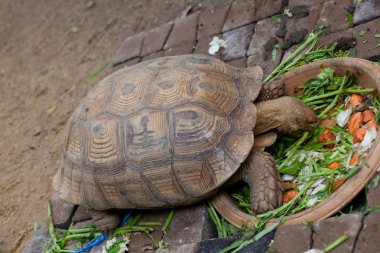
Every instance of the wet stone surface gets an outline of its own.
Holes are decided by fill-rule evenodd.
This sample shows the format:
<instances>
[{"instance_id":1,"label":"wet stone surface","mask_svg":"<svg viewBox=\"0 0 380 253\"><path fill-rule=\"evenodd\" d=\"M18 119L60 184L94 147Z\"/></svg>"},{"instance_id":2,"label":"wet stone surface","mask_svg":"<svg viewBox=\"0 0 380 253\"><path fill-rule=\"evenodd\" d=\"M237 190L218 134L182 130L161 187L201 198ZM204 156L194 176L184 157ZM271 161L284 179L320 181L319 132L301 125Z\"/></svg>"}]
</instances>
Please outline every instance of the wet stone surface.
<instances>
[{"instance_id":1,"label":"wet stone surface","mask_svg":"<svg viewBox=\"0 0 380 253\"><path fill-rule=\"evenodd\" d=\"M117 52L112 62L113 66L123 63L133 58L139 57L144 37L144 33L140 33L133 36L126 38Z\"/></svg>"},{"instance_id":2,"label":"wet stone surface","mask_svg":"<svg viewBox=\"0 0 380 253\"><path fill-rule=\"evenodd\" d=\"M52 215L53 223L56 227L63 228L68 228L71 222L71 220L77 207L73 204L67 202L60 199L57 192L52 193L51 201Z\"/></svg>"},{"instance_id":3,"label":"wet stone surface","mask_svg":"<svg viewBox=\"0 0 380 253\"><path fill-rule=\"evenodd\" d=\"M322 25L327 28L327 31L330 32L341 31L349 28L349 24L346 20L346 13L351 12L352 0L334 0L330 1L327 1L323 4L319 18L318 25ZM340 9L342 11L336 11Z\"/></svg>"},{"instance_id":4,"label":"wet stone surface","mask_svg":"<svg viewBox=\"0 0 380 253\"><path fill-rule=\"evenodd\" d=\"M222 51L222 60L225 61L230 61L241 58L246 56L246 54L251 38L253 34L254 25L253 24L251 25L243 26L243 27L232 30L223 34L223 38L227 44L227 48L223 48Z\"/></svg>"},{"instance_id":5,"label":"wet stone surface","mask_svg":"<svg viewBox=\"0 0 380 253\"><path fill-rule=\"evenodd\" d=\"M176 46L183 44L194 44L196 37L198 21L199 13L195 13L183 18L179 19L176 20L173 27L168 39L164 47L165 51Z\"/></svg>"},{"instance_id":6,"label":"wet stone surface","mask_svg":"<svg viewBox=\"0 0 380 253\"><path fill-rule=\"evenodd\" d=\"M355 253L363 253L378 252L380 248L379 232L380 230L380 212L376 212L378 213L372 213L365 217L364 219L363 226L357 241L355 249Z\"/></svg>"},{"instance_id":7,"label":"wet stone surface","mask_svg":"<svg viewBox=\"0 0 380 253\"><path fill-rule=\"evenodd\" d=\"M291 225L287 226L282 226L277 229L274 240L269 249L267 253L302 253L310 249L312 244L312 230L309 226L303 225Z\"/></svg>"},{"instance_id":8,"label":"wet stone surface","mask_svg":"<svg viewBox=\"0 0 380 253\"><path fill-rule=\"evenodd\" d=\"M162 49L163 48L166 41L173 26L173 22L169 22L167 23L162 25L145 32L145 36L143 44L142 49L141 55L144 56L154 53Z\"/></svg>"},{"instance_id":9,"label":"wet stone surface","mask_svg":"<svg viewBox=\"0 0 380 253\"><path fill-rule=\"evenodd\" d=\"M367 1L363 1L360 3L356 3L355 6L355 10L353 14L353 21L355 25L360 24L360 23L380 17L380 1L376 0L365 0Z\"/></svg>"},{"instance_id":10,"label":"wet stone surface","mask_svg":"<svg viewBox=\"0 0 380 253\"><path fill-rule=\"evenodd\" d=\"M46 228L44 227L39 227L34 233L31 240L29 241L28 245L24 248L23 253L39 253L43 252L43 250L46 244L50 239Z\"/></svg>"},{"instance_id":11,"label":"wet stone surface","mask_svg":"<svg viewBox=\"0 0 380 253\"><path fill-rule=\"evenodd\" d=\"M363 217L362 213L355 213L357 214L352 214L338 217L334 217L324 220L319 221L314 223L313 230L313 248L319 249L323 249L327 245L333 242L343 235L349 236L349 239L334 249L334 253L341 253L352 252L358 234L360 230Z\"/></svg>"},{"instance_id":12,"label":"wet stone surface","mask_svg":"<svg viewBox=\"0 0 380 253\"><path fill-rule=\"evenodd\" d=\"M199 17L197 37L198 41L202 38L209 37L213 35L216 35L221 33L223 26L225 20L229 10L229 6L227 5L215 9L209 10L207 10L201 13Z\"/></svg>"},{"instance_id":13,"label":"wet stone surface","mask_svg":"<svg viewBox=\"0 0 380 253\"><path fill-rule=\"evenodd\" d=\"M232 3L229 13L223 27L222 32L225 32L250 23L254 21L255 20L254 16L256 5L256 1L254 0L237 0Z\"/></svg>"}]
</instances>

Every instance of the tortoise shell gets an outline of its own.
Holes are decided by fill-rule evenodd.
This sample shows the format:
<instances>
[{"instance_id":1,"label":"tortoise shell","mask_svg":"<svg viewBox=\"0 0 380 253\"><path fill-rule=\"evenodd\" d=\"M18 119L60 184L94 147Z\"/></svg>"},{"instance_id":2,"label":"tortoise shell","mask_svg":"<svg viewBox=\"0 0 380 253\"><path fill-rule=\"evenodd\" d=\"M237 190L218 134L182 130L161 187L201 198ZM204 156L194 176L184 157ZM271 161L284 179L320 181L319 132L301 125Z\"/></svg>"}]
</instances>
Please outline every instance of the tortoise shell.
<instances>
[{"instance_id":1,"label":"tortoise shell","mask_svg":"<svg viewBox=\"0 0 380 253\"><path fill-rule=\"evenodd\" d=\"M261 88L262 70L258 67L247 69L239 69L207 56L199 55L184 55L151 60L115 72L98 83L81 102L69 120L62 144L61 158L62 163L53 181L53 187L60 193L60 197L69 202L98 210L113 208L152 208L169 207L188 204L204 199L213 193L234 174L250 152L254 142L253 130L256 120L256 109L253 103Z\"/></svg>"}]
</instances>

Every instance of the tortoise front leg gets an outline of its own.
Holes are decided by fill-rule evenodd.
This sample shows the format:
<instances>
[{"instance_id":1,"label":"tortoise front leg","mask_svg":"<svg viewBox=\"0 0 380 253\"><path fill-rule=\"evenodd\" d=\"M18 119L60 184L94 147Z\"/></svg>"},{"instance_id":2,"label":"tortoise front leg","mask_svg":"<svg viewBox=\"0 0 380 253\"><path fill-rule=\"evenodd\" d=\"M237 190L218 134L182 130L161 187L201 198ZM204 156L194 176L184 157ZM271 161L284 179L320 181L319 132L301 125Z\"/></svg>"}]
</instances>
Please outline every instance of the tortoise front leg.
<instances>
[{"instance_id":1,"label":"tortoise front leg","mask_svg":"<svg viewBox=\"0 0 380 253\"><path fill-rule=\"evenodd\" d=\"M86 210L91 216L93 221L97 228L98 229L103 232L107 233L117 228L121 220L119 216L115 214L114 214L110 211L101 211L90 209Z\"/></svg>"},{"instance_id":2,"label":"tortoise front leg","mask_svg":"<svg viewBox=\"0 0 380 253\"><path fill-rule=\"evenodd\" d=\"M281 78L277 78L269 83L265 83L260 91L260 92L256 100L254 101L258 102L261 102L282 97L285 93L285 87L284 83Z\"/></svg>"},{"instance_id":3,"label":"tortoise front leg","mask_svg":"<svg viewBox=\"0 0 380 253\"><path fill-rule=\"evenodd\" d=\"M264 213L276 208L282 204L282 182L281 177L276 167L274 159L269 153L254 149L243 164L242 167L243 171L243 180L249 184L250 190L250 201L252 210L256 214Z\"/></svg>"}]
</instances>

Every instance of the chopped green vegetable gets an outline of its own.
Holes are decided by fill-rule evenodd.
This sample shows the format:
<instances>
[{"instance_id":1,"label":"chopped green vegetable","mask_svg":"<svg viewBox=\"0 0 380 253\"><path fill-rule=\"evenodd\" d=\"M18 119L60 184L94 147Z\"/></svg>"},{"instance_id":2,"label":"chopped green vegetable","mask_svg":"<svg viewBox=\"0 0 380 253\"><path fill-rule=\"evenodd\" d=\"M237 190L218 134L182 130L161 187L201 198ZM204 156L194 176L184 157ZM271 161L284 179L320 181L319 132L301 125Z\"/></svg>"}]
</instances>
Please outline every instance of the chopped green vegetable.
<instances>
[{"instance_id":1,"label":"chopped green vegetable","mask_svg":"<svg viewBox=\"0 0 380 253\"><path fill-rule=\"evenodd\" d=\"M281 47L281 44L277 44L279 43L275 44L275 45L272 51L272 61L275 61L276 59L277 53L277 49L281 49L282 45Z\"/></svg>"},{"instance_id":2,"label":"chopped green vegetable","mask_svg":"<svg viewBox=\"0 0 380 253\"><path fill-rule=\"evenodd\" d=\"M172 209L169 214L164 225L161 230L164 234L166 234L172 220L174 215L174 209Z\"/></svg>"},{"instance_id":3,"label":"chopped green vegetable","mask_svg":"<svg viewBox=\"0 0 380 253\"><path fill-rule=\"evenodd\" d=\"M363 36L367 33L364 31L359 31L358 34L359 36Z\"/></svg>"},{"instance_id":4,"label":"chopped green vegetable","mask_svg":"<svg viewBox=\"0 0 380 253\"><path fill-rule=\"evenodd\" d=\"M348 12L346 12L346 22L347 22L349 27L353 27L353 17L352 13Z\"/></svg>"},{"instance_id":5,"label":"chopped green vegetable","mask_svg":"<svg viewBox=\"0 0 380 253\"><path fill-rule=\"evenodd\" d=\"M275 21L279 20L281 17L281 15L275 15L270 18L274 21Z\"/></svg>"},{"instance_id":6,"label":"chopped green vegetable","mask_svg":"<svg viewBox=\"0 0 380 253\"><path fill-rule=\"evenodd\" d=\"M56 109L56 105L52 105L54 106L49 107L46 112L48 116L52 115L55 111Z\"/></svg>"},{"instance_id":7,"label":"chopped green vegetable","mask_svg":"<svg viewBox=\"0 0 380 253\"><path fill-rule=\"evenodd\" d=\"M97 68L88 74L88 78L91 79L95 78L98 74L104 70L108 65L108 63L106 63L101 66Z\"/></svg>"},{"instance_id":8,"label":"chopped green vegetable","mask_svg":"<svg viewBox=\"0 0 380 253\"><path fill-rule=\"evenodd\" d=\"M372 179L374 189L375 188L377 188L379 183L380 177L380 175L377 175L376 177Z\"/></svg>"},{"instance_id":9,"label":"chopped green vegetable","mask_svg":"<svg viewBox=\"0 0 380 253\"><path fill-rule=\"evenodd\" d=\"M343 235L333 242L325 247L322 251L326 253L332 250L343 243L350 238L348 237L350 236L344 235Z\"/></svg>"}]
</instances>

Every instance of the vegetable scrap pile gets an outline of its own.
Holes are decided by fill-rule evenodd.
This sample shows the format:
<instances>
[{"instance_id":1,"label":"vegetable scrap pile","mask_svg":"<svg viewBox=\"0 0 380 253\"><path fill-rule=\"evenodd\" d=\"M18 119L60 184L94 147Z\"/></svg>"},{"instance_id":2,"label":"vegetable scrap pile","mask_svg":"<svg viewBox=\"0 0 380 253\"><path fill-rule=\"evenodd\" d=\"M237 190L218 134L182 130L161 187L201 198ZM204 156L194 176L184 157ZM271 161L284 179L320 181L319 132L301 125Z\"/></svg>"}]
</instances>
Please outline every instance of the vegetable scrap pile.
<instances>
[{"instance_id":1,"label":"vegetable scrap pile","mask_svg":"<svg viewBox=\"0 0 380 253\"><path fill-rule=\"evenodd\" d=\"M375 140L379 129L380 107L380 99L373 96L374 89L357 86L355 77L348 72L343 76L336 76L332 68L326 68L314 79L310 80L296 90L297 96L315 111L321 121L320 125L311 133L305 132L300 139L282 135L269 152L274 155L279 171L282 175L284 192L283 199L283 206L287 206L286 212L275 210L269 213L276 213L275 218L296 213L313 206L329 196L351 177L356 174L365 163L364 159L368 151ZM249 190L247 185L231 194L238 202L239 206L246 212L252 214L249 202ZM268 214L263 214L256 217L267 217Z\"/></svg>"},{"instance_id":2,"label":"vegetable scrap pile","mask_svg":"<svg viewBox=\"0 0 380 253\"><path fill-rule=\"evenodd\" d=\"M54 227L52 219L52 211L49 203L48 210L48 228L50 237L50 241L45 246L43 253L65 252L76 253L89 252L91 248L101 244L105 241L105 245L101 248L103 253L121 253L128 252L128 246L130 242L130 235L134 232L145 233L154 243L156 248L163 248L167 247L163 239L159 240L159 241L150 234L156 229L152 227L161 227L162 234L166 234L174 215L174 208L170 211L164 224L154 221L147 222L141 221L142 216L141 212L133 215L131 210L124 218L120 227L116 229L110 234L106 235L99 232L95 225L88 226L84 228L75 229L70 226L67 230ZM73 251L70 249L76 249Z\"/></svg>"}]
</instances>

